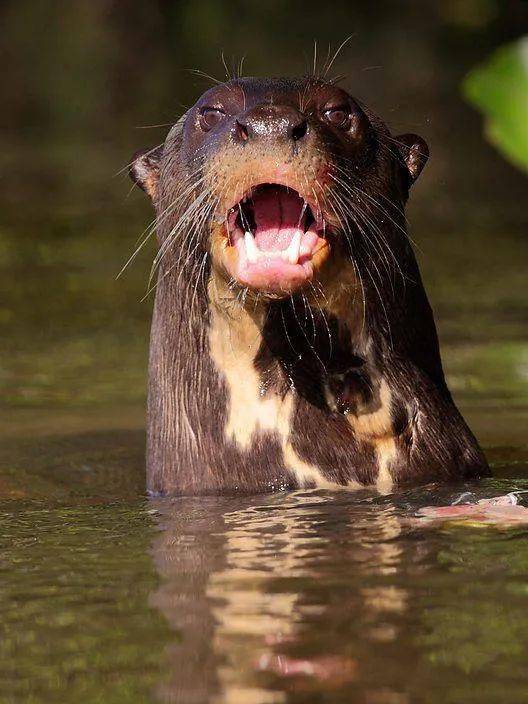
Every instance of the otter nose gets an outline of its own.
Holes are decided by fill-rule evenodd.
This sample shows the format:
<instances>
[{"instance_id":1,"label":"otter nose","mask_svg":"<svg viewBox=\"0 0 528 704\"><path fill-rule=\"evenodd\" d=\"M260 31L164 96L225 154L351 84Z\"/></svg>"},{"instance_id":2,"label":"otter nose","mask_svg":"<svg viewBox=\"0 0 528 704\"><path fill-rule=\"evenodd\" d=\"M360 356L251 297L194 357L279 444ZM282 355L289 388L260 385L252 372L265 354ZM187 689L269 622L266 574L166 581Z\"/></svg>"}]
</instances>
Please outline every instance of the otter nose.
<instances>
[{"instance_id":1,"label":"otter nose","mask_svg":"<svg viewBox=\"0 0 528 704\"><path fill-rule=\"evenodd\" d=\"M297 142L303 139L308 131L308 124L304 115L294 108L289 106L276 106L266 105L253 108L237 118L235 125L235 136L238 141L243 142L267 139L281 139L293 142Z\"/></svg>"}]
</instances>

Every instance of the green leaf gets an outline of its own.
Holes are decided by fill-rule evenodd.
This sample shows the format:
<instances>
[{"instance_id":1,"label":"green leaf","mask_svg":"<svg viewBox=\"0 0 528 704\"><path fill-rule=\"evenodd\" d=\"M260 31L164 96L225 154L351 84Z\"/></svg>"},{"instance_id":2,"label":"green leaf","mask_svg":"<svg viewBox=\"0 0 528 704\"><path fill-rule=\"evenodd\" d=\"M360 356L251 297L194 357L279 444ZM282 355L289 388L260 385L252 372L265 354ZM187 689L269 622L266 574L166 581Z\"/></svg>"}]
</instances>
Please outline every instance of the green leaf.
<instances>
[{"instance_id":1,"label":"green leaf","mask_svg":"<svg viewBox=\"0 0 528 704\"><path fill-rule=\"evenodd\" d=\"M528 35L513 43L503 46L494 52L488 61L472 70L463 82L463 92L468 100L485 114L485 133L488 140L510 161L519 168L528 171Z\"/></svg>"}]
</instances>

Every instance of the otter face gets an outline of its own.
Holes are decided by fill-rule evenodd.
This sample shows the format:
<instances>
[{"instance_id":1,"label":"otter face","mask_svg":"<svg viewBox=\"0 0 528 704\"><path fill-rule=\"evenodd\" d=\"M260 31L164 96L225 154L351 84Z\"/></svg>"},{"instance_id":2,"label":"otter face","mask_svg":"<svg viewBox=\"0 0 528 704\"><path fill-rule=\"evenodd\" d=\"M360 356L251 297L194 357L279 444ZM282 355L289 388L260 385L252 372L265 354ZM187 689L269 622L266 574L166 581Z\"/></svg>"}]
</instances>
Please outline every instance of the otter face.
<instances>
[{"instance_id":1,"label":"otter face","mask_svg":"<svg viewBox=\"0 0 528 704\"><path fill-rule=\"evenodd\" d=\"M422 139L408 134L393 141L385 125L340 87L314 79L266 79L248 78L233 80L208 90L170 133L163 149L137 155L131 170L132 178L153 197L158 210L158 226L169 231L159 238L167 249L167 237L177 241L173 234L186 225L200 248L210 256L212 267L232 285L278 299L313 285L314 279L323 286L343 259L354 260L358 240L372 217L372 202L377 202L381 212L380 193L403 205L409 185L416 179L427 158L427 148Z\"/></svg>"}]
</instances>

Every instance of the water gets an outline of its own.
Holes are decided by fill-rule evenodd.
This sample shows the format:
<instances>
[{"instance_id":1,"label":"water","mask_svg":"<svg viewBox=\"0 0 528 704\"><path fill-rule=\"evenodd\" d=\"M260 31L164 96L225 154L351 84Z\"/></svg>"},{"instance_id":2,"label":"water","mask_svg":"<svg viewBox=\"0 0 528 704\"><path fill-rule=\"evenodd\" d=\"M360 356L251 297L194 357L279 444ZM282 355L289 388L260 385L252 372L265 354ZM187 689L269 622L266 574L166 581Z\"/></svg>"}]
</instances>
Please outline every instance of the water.
<instances>
[{"instance_id":1,"label":"water","mask_svg":"<svg viewBox=\"0 0 528 704\"><path fill-rule=\"evenodd\" d=\"M94 502L52 507L38 503L3 507L0 516L2 543L0 602L0 700L8 702L254 702L524 702L528 678L525 667L528 638L528 529L472 528L455 524L431 528L415 517L416 509L428 503L451 501L463 487L419 490L384 498L312 491L248 498L188 498L162 501ZM473 490L483 497L528 487L527 480L488 480Z\"/></svg>"},{"instance_id":2,"label":"water","mask_svg":"<svg viewBox=\"0 0 528 704\"><path fill-rule=\"evenodd\" d=\"M447 504L469 489L479 498L528 489L528 322L526 180L482 142L480 118L462 103L457 88L465 72L499 42L517 34L522 19L493 3L467 3L375 4L336 2L331 14L314 1L276 5L266 13L258 3L244 5L243 31L232 32L242 19L228 4L128 3L126 17L101 3L4 2L0 26L11 69L5 75L0 158L2 173L0 239L0 702L15 704L145 702L195 704L340 703L379 704L524 702L528 692L528 545L526 527L431 524L416 517L420 507ZM220 48L246 55L250 73L302 72L313 38L340 43L335 27L358 34L351 51L338 69L350 75L347 84L391 121L396 131L417 130L431 143L432 160L415 188L409 213L425 283L435 309L446 371L457 401L490 459L495 478L473 485L430 486L384 497L363 493L303 491L253 497L146 500L144 478L144 404L151 299L142 302L153 245L120 281L114 279L152 215L148 205L119 171L136 149L161 142L165 129L136 130L134 126L171 122L208 84L183 72L190 65L221 75Z\"/></svg>"}]
</instances>

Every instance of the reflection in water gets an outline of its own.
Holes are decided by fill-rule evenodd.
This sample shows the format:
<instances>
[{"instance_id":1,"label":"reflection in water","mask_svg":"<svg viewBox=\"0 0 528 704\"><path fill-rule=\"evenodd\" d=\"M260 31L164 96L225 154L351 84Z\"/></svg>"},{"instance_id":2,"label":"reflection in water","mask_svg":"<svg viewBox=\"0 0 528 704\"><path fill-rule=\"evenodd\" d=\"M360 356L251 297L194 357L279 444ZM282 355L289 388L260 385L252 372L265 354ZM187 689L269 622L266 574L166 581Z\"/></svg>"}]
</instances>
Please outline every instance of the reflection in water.
<instances>
[{"instance_id":1,"label":"reflection in water","mask_svg":"<svg viewBox=\"0 0 528 704\"><path fill-rule=\"evenodd\" d=\"M400 618L408 606L408 590L397 584L403 548L398 542L403 523L392 506L376 506L366 497L363 502L314 492L297 492L281 497L263 497L257 501L233 499L183 500L158 504L160 532L153 547L154 561L164 581L151 599L181 636L181 642L171 649L168 684L159 691L164 702L225 702L231 704L255 704L284 701L333 688L335 696L360 689L366 702L407 702L406 693L386 684L381 690L369 673L373 661L384 657L382 650L398 638ZM361 639L350 638L350 630L361 634ZM377 654L370 654L374 643Z\"/></svg>"},{"instance_id":2,"label":"reflection in water","mask_svg":"<svg viewBox=\"0 0 528 704\"><path fill-rule=\"evenodd\" d=\"M488 480L472 486L430 487L381 498L344 492L299 492L249 498L188 498L150 502L110 503L84 497L78 506L3 502L0 507L0 702L52 704L64 701L144 704L151 701L179 704L331 703L386 704L498 704L525 701L528 684L528 546L526 526L475 527L433 523L416 515L424 505L445 505L469 490L476 499L517 491L526 504L526 480Z\"/></svg>"},{"instance_id":3,"label":"reflection in water","mask_svg":"<svg viewBox=\"0 0 528 704\"><path fill-rule=\"evenodd\" d=\"M415 517L418 509L428 503L447 504L465 489L461 487L423 489L389 497L306 491L255 498L182 499L155 502L159 532L151 550L162 581L150 598L179 636L167 654L167 675L156 691L161 702L243 704L341 702L380 704L440 703L521 701L520 692L528 686L525 665L528 647L528 551L524 528L474 530L466 526L431 526ZM489 480L471 488L477 496L489 496L525 486L518 483ZM482 684L477 695L472 683L476 676Z\"/></svg>"},{"instance_id":4,"label":"reflection in water","mask_svg":"<svg viewBox=\"0 0 528 704\"><path fill-rule=\"evenodd\" d=\"M317 613L320 607L303 604L300 581L317 575L314 564L326 548L327 539L319 533L318 499L294 494L285 507L250 506L224 514L225 528L224 537L225 567L209 576L207 595L213 602L213 613L217 624L212 644L215 651L223 656L223 663L218 673L222 692L222 699L227 702L255 704L259 702L282 701L282 694L267 692L253 672L260 665L264 669L267 663L272 663L276 647L295 641L302 626L303 618L313 612Z\"/></svg>"},{"instance_id":5,"label":"reflection in water","mask_svg":"<svg viewBox=\"0 0 528 704\"><path fill-rule=\"evenodd\" d=\"M155 538L152 549L154 563L163 580L161 585L151 596L150 603L161 611L178 634L178 643L170 648L167 655L169 664L167 681L161 685L159 693L163 701L197 703L207 701L209 692L215 691L217 687L216 669L219 665L218 656L209 646L216 626L206 594L207 583L211 570L221 569L224 563L222 529L222 516L211 511L209 500L189 500L185 502L158 503L160 532Z\"/></svg>"}]
</instances>

